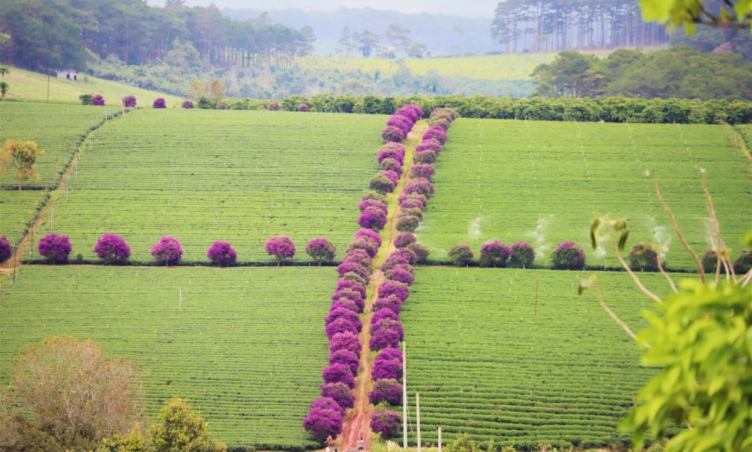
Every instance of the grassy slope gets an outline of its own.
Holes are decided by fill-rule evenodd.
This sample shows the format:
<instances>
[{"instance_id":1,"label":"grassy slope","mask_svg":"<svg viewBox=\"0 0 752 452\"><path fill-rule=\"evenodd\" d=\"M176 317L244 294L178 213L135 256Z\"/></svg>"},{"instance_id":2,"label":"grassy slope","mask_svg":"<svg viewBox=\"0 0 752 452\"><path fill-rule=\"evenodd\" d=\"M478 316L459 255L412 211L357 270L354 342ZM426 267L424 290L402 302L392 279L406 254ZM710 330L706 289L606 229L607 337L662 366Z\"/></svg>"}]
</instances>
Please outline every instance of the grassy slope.
<instances>
[{"instance_id":1,"label":"grassy slope","mask_svg":"<svg viewBox=\"0 0 752 452\"><path fill-rule=\"evenodd\" d=\"M188 398L209 423L211 431L231 446L258 445L261 449L274 448L311 447L301 426L311 400L318 396L322 370L326 365L328 355L322 320L327 311L337 274L330 268L217 269L191 268L23 267L17 284L5 286L0 302L0 384L7 383L10 360L26 345L54 336L70 336L97 341L111 356L123 356L143 366L150 415L153 419L164 400L177 395Z\"/></svg>"},{"instance_id":2,"label":"grassy slope","mask_svg":"<svg viewBox=\"0 0 752 452\"><path fill-rule=\"evenodd\" d=\"M486 56L479 56L460 58L414 59L405 60L406 65L415 75L425 75L433 69L443 76L457 76L485 80L530 80L530 74L538 64L550 63L557 53L539 53L537 54L521 54ZM389 60L381 59L370 59L359 58L355 59L316 57L306 57L301 60L302 67L347 70L355 70L359 69L365 72L373 72L378 70L385 74L389 72ZM398 66L394 61L392 67L392 72L397 72ZM604 56L609 52L594 52L600 56Z\"/></svg>"},{"instance_id":3,"label":"grassy slope","mask_svg":"<svg viewBox=\"0 0 752 452\"><path fill-rule=\"evenodd\" d=\"M54 78L50 78L50 101L62 101L78 103L80 94L101 94L105 99L107 105L119 107L121 98L127 95L135 95L140 106L145 107L151 106L152 101L158 97L164 97L169 107L179 105L183 100L179 97L146 90L121 83L99 79L88 75L88 81L84 81L84 74L80 74L80 78L78 82ZM7 97L14 98L38 100L43 101L47 99L47 79L45 75L16 68L11 68L11 73L3 78L11 87Z\"/></svg>"},{"instance_id":4,"label":"grassy slope","mask_svg":"<svg viewBox=\"0 0 752 452\"><path fill-rule=\"evenodd\" d=\"M414 420L414 392L420 392L423 442L436 443L436 428L442 426L445 445L458 434L467 432L479 442L493 438L496 443L535 446L539 443L560 443L565 441L592 446L606 445L616 435L616 425L632 402L632 397L654 372L639 365L640 350L599 306L592 292L578 297L577 288L582 272L540 270L420 268L416 271L416 281L402 312L407 344L407 377L411 409L410 418ZM640 295L625 273L599 274L603 295L608 304L628 325L637 330L646 325L639 312L650 306L650 301ZM668 288L661 275L651 274L642 278L649 287ZM539 288L537 316L535 312L536 282Z\"/></svg>"},{"instance_id":5,"label":"grassy slope","mask_svg":"<svg viewBox=\"0 0 752 452\"><path fill-rule=\"evenodd\" d=\"M298 247L298 260L309 260L303 249L312 238L324 236L335 242L342 257L357 226L358 211L356 207L378 165L373 156L381 144L379 133L385 121L383 116L288 113L284 112L169 110L141 110L127 115L95 134L91 149L83 153L70 181L70 195L55 206L54 228L44 225L42 229L70 235L75 255L80 252L87 258L95 257L90 251L102 233L112 232L122 235L130 245L135 261L152 261L149 249L162 235L172 235L180 240L186 253L183 258L188 261L206 261L206 250L214 240L229 241L237 249L240 261L269 260L262 246L271 235L290 235Z\"/></svg>"},{"instance_id":6,"label":"grassy slope","mask_svg":"<svg viewBox=\"0 0 752 452\"><path fill-rule=\"evenodd\" d=\"M699 170L706 167L709 188L713 196L725 240L733 245L749 227L748 212L752 211L752 185L747 158L730 143L727 130L722 126L696 125L640 125L558 122L537 122L459 119L452 127L434 179L437 192L418 231L420 240L432 248L433 258L445 259L447 250L454 244L468 243L478 252L481 243L497 239L509 244L523 239L542 251L537 264L544 264L557 242L575 240L586 249L589 265L618 266L609 243L604 258L589 247L589 227L596 213L628 218L631 230L629 246L644 240L669 245L668 262L672 268L694 269L693 263L675 236L669 220L656 198L652 183L644 175L646 170L654 171L660 179L662 191L690 244L700 253L707 248L704 222L706 211Z\"/></svg>"},{"instance_id":7,"label":"grassy slope","mask_svg":"<svg viewBox=\"0 0 752 452\"><path fill-rule=\"evenodd\" d=\"M75 105L45 104L26 102L0 102L0 145L7 139L34 140L45 153L35 166L40 176L39 182L32 179L22 185L26 188L38 188L55 187L61 174L69 161L77 143L91 127L103 120L104 111L100 108ZM0 190L0 233L8 236L11 241L19 239L31 219L35 216L38 203L46 197L47 192L43 190L28 190L19 192L15 189L16 181L14 172L0 178L0 186L8 190Z\"/></svg>"}]
</instances>

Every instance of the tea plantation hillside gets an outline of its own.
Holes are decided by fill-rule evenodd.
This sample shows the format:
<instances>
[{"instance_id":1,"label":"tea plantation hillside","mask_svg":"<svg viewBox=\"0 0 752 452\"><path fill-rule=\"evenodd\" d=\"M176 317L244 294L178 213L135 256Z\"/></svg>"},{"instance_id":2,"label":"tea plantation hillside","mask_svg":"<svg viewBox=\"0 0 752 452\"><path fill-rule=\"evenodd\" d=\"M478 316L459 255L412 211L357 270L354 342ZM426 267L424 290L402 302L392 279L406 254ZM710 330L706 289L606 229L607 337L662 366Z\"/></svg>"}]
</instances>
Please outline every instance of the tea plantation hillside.
<instances>
[{"instance_id":1,"label":"tea plantation hillside","mask_svg":"<svg viewBox=\"0 0 752 452\"><path fill-rule=\"evenodd\" d=\"M700 253L708 248L705 223L706 213L700 170L704 168L725 238L734 242L749 228L749 213L752 209L752 188L748 157L733 145L724 126L694 125L617 124L459 119L453 124L445 150L437 166L435 181L437 191L419 231L420 241L432 248L432 259L446 260L446 252L453 244L468 243L478 252L480 244L497 239L509 244L528 240L538 251L536 265L549 265L548 258L557 242L572 240L587 248L587 264L596 267L619 267L610 244L602 241L602 248L595 252L589 247L589 227L597 214L627 218L631 229L630 243L653 242L666 247L668 267L676 269L694 269L694 264L675 236L668 217L657 200L652 182L645 174L647 169L657 174L665 200L671 207L689 243Z\"/></svg>"},{"instance_id":2,"label":"tea plantation hillside","mask_svg":"<svg viewBox=\"0 0 752 452\"><path fill-rule=\"evenodd\" d=\"M15 174L11 172L4 176L0 176L0 234L6 234L11 241L19 240L22 233L26 230L31 219L35 217L38 204L46 198L48 188L56 186L60 177L69 163L77 145L89 130L105 120L104 109L72 105L28 103L24 102L0 102L0 146L9 139L33 140L45 152L34 167L40 176L40 181L30 179L23 184L23 191L18 192Z\"/></svg>"},{"instance_id":3,"label":"tea plantation hillside","mask_svg":"<svg viewBox=\"0 0 752 452\"><path fill-rule=\"evenodd\" d=\"M91 251L98 237L108 231L122 236L131 247L133 262L150 262L149 249L162 236L169 235L179 239L185 252L183 261L206 261L207 248L216 240L228 241L236 248L239 262L271 260L264 251L264 243L271 235L289 234L298 246L298 259L306 259L303 248L311 239L324 236L335 242L342 255L352 237L358 216L357 205L378 165L373 155L381 144L380 133L386 118L380 116L289 113L285 112L168 110L140 110L129 114L95 135L79 158L77 170L72 172L68 197L61 197L55 206L54 219L44 225L43 230L70 235L74 255L81 253L87 258L93 258Z\"/></svg>"},{"instance_id":4,"label":"tea plantation hillside","mask_svg":"<svg viewBox=\"0 0 752 452\"><path fill-rule=\"evenodd\" d=\"M407 386L413 402L415 392L420 392L422 437L425 443L437 442L437 427L442 426L444 441L451 442L458 434L467 433L478 440L535 448L539 443L559 444L567 443L597 447L613 443L617 438L616 425L632 402L632 398L653 372L639 365L640 349L600 307L593 294L577 295L577 288L584 273L546 270L419 268L416 272L416 282L402 313L407 347ZM640 294L625 273L599 273L603 295L609 306L632 328L638 330L646 325L639 312L651 306L650 300ZM642 277L643 282L664 295L665 279L658 273ZM538 297L536 310L536 284Z\"/></svg>"},{"instance_id":5,"label":"tea plantation hillside","mask_svg":"<svg viewBox=\"0 0 752 452\"><path fill-rule=\"evenodd\" d=\"M186 267L177 269L152 268L76 267L23 267L16 285L5 285L0 302L0 382L7 382L10 360L26 345L54 336L69 336L97 341L111 356L121 356L139 363L143 369L150 417L154 417L165 400L176 395L188 398L210 424L210 430L229 445L281 449L300 449L314 446L300 425L311 401L318 395L322 369L328 360L327 341L321 326L337 276L332 268L211 269Z\"/></svg>"}]
</instances>

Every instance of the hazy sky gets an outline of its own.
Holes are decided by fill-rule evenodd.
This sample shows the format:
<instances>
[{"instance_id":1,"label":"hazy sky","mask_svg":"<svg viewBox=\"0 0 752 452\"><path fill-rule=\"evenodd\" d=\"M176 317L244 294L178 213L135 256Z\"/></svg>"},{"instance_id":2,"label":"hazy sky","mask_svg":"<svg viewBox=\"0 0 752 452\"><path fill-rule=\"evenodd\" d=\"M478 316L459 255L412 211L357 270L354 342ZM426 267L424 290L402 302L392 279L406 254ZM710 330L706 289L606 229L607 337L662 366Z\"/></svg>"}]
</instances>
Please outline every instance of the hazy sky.
<instances>
[{"instance_id":1,"label":"hazy sky","mask_svg":"<svg viewBox=\"0 0 752 452\"><path fill-rule=\"evenodd\" d=\"M218 7L241 8L269 10L285 8L297 8L307 10L332 11L340 7L353 8L370 7L376 9L387 9L396 10L407 13L418 13L423 12L437 14L444 14L483 17L493 17L493 13L499 0L355 0L213 0ZM187 4L191 6L206 6L211 4L212 0L187 0ZM151 5L163 4L163 0L148 0Z\"/></svg>"}]
</instances>

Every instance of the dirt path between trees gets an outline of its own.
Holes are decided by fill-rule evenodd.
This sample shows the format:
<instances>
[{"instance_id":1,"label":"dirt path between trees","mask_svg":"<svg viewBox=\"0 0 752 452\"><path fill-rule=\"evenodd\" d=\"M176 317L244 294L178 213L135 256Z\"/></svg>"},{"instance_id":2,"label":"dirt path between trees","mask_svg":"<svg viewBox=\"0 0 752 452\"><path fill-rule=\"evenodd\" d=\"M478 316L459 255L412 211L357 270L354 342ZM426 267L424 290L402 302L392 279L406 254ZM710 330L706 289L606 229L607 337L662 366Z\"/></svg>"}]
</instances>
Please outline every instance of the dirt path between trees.
<instances>
[{"instance_id":1,"label":"dirt path between trees","mask_svg":"<svg viewBox=\"0 0 752 452\"><path fill-rule=\"evenodd\" d=\"M368 396L372 386L371 375L373 363L373 354L369 347L370 335L371 308L377 297L378 288L386 279L381 271L376 270L371 278L369 285L365 311L361 318L363 325L363 329L360 335L362 349L355 391L356 397L355 406L347 415L344 421L343 431L335 443L340 452L357 449L357 444L360 437L364 438L366 450L371 450L371 443L372 433L370 427L370 418L374 408L370 403ZM424 121L419 121L413 128L408 137L403 143L406 149L406 153L403 168L403 175L394 192L388 196L388 220L387 227L382 233L382 244L376 257L373 262L374 268L378 269L389 254L395 250L394 242L399 232L396 228L398 216L401 210L398 203L398 198L404 187L410 180L410 170L415 148L421 141L422 135L427 131L428 127Z\"/></svg>"}]
</instances>

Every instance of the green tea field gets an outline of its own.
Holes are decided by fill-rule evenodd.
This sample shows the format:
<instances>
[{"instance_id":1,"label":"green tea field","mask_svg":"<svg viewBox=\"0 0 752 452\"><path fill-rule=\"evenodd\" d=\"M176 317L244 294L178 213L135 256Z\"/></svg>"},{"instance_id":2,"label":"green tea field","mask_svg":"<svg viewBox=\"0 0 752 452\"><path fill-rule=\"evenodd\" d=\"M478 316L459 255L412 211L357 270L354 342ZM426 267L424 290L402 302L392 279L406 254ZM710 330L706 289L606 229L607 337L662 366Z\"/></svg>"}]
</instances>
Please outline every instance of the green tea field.
<instances>
[{"instance_id":1,"label":"green tea field","mask_svg":"<svg viewBox=\"0 0 752 452\"><path fill-rule=\"evenodd\" d=\"M31 267L22 269L18 282L4 287L0 302L0 381L7 381L10 361L24 346L54 336L70 336L97 341L111 356L123 356L142 365L149 402L149 414L154 415L166 399L177 395L188 398L210 424L210 430L231 445L281 449L313 447L300 424L311 400L318 395L322 370L327 360L327 343L322 324L337 275L331 268L213 269L184 267L179 269L90 267Z\"/></svg>"},{"instance_id":2,"label":"green tea field","mask_svg":"<svg viewBox=\"0 0 752 452\"><path fill-rule=\"evenodd\" d=\"M596 214L628 219L631 231L629 247L638 242L653 242L664 247L669 268L692 269L694 265L674 234L668 217L657 200L651 180L645 176L646 170L653 171L659 179L664 198L671 207L689 243L700 253L707 249L705 220L707 216L700 172L704 167L726 242L735 244L749 226L749 213L752 209L752 188L748 158L731 143L726 127L705 125L606 124L595 123L510 121L458 119L450 131L446 149L437 165L436 194L428 207L425 219L418 230L420 241L432 248L432 259L446 259L446 252L453 244L468 243L478 254L481 243L497 239L508 244L527 240L538 252L535 265L545 266L557 243L566 240L578 242L586 249L588 265L596 267L618 267L610 244L604 240L596 252L589 246L589 228Z\"/></svg>"},{"instance_id":3,"label":"green tea field","mask_svg":"<svg viewBox=\"0 0 752 452\"><path fill-rule=\"evenodd\" d=\"M609 443L618 437L616 426L638 390L648 379L652 371L639 365L640 351L634 343L601 308L592 292L577 296L577 287L584 273L546 270L419 268L403 313L407 350L407 383L414 431L414 393L420 392L421 429L424 443L437 443L437 427L442 427L444 442L450 442L457 434L468 433L476 440L531 447L540 443L559 444L566 442L593 447ZM638 330L646 324L639 312L651 306L651 301L640 295L625 273L600 273L599 278L606 303L629 325ZM642 278L646 284L664 294L665 280L658 274ZM536 284L539 288L536 313Z\"/></svg>"},{"instance_id":4,"label":"green tea field","mask_svg":"<svg viewBox=\"0 0 752 452\"><path fill-rule=\"evenodd\" d=\"M15 174L11 172L0 178L0 234L4 234L14 241L19 239L36 213L38 204L46 198L48 188L55 187L71 159L77 145L91 128L105 120L103 109L89 106L11 102L1 102L0 107L0 146L8 139L34 140L45 153L34 167L40 176L40 181L30 179L23 184L24 191L18 192Z\"/></svg>"},{"instance_id":5,"label":"green tea field","mask_svg":"<svg viewBox=\"0 0 752 452\"><path fill-rule=\"evenodd\" d=\"M273 235L289 234L298 246L297 260L308 260L303 248L313 238L325 236L334 241L343 254L356 229L357 205L369 179L378 168L374 155L380 144L380 129L386 118L379 116L287 113L283 112L178 110L138 110L96 132L71 175L68 195L60 197L42 230L70 235L74 255L81 252L87 260L98 237L107 231L121 235L131 247L133 262L152 262L149 250L163 235L172 235L180 241L185 251L184 261L205 261L207 248L216 240L230 241L237 251L239 262L272 261L264 251L264 242Z\"/></svg>"}]
</instances>

